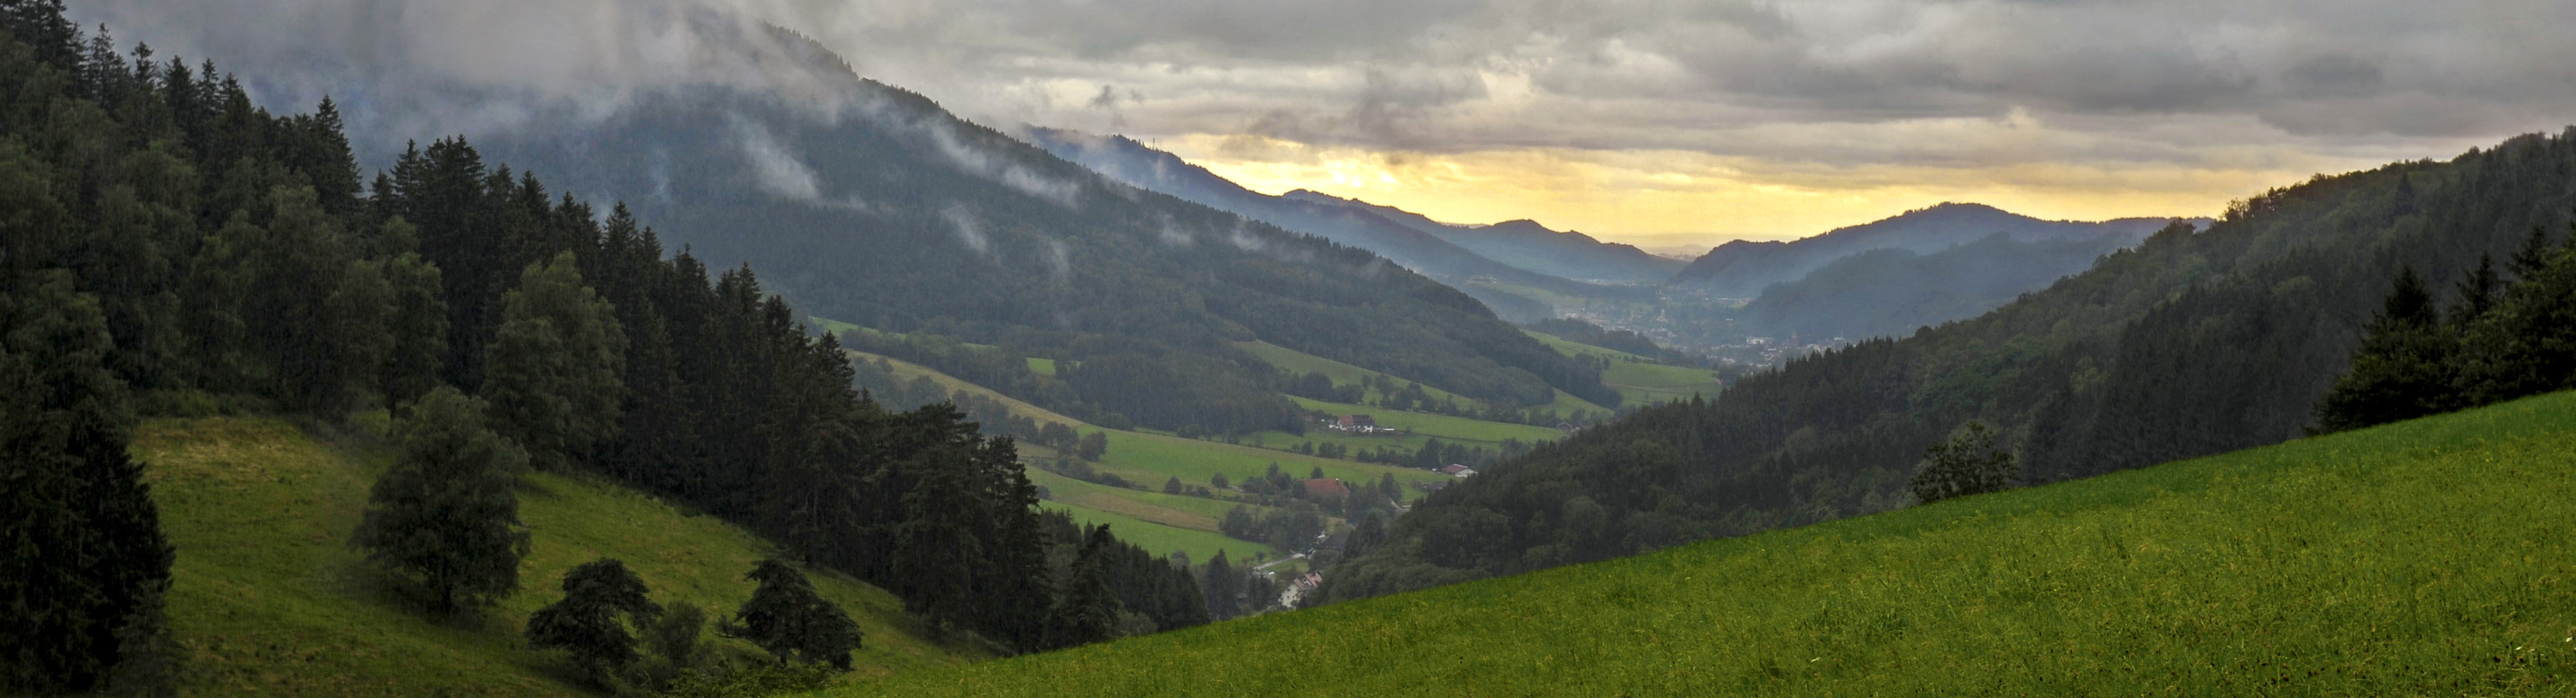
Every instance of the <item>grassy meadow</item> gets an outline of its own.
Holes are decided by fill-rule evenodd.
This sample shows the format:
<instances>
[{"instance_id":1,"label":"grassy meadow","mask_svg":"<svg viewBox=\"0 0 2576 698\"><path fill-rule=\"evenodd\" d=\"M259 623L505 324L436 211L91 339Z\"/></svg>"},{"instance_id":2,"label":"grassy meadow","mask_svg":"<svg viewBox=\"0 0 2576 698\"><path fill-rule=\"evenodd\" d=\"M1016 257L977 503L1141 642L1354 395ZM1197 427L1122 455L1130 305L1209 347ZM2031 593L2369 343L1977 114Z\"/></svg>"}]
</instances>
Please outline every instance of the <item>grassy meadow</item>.
<instances>
[{"instance_id":1,"label":"grassy meadow","mask_svg":"<svg viewBox=\"0 0 2576 698\"><path fill-rule=\"evenodd\" d=\"M1675 400L1688 400L1695 394L1713 399L1722 388L1712 370L1654 363L1651 359L1626 352L1575 342L1545 333L1523 330L1526 334L1565 355L1580 358L1590 357L1608 360L1608 367L1601 376L1604 383L1621 394L1625 406L1645 406Z\"/></svg>"},{"instance_id":2,"label":"grassy meadow","mask_svg":"<svg viewBox=\"0 0 2576 698\"><path fill-rule=\"evenodd\" d=\"M167 604L175 637L185 650L187 694L278 695L561 695L587 692L555 656L526 649L520 635L528 614L560 598L560 578L570 567L605 556L620 558L644 580L658 603L691 602L722 618L749 597L754 585L741 576L772 550L762 539L710 517L688 515L643 494L590 480L545 473L529 474L520 489L520 512L534 539L520 570L522 589L475 620L434 620L381 590L378 578L347 543L375 478L391 460L372 434L376 426L320 438L295 424L275 419L221 418L146 421L132 448L146 468L166 531L178 552ZM891 594L842 576L809 570L818 590L849 612L867 634L847 681L983 659L981 651L932 643ZM758 652L745 642L716 638L710 631L707 640L748 661Z\"/></svg>"},{"instance_id":3,"label":"grassy meadow","mask_svg":"<svg viewBox=\"0 0 2576 698\"><path fill-rule=\"evenodd\" d=\"M2460 695L2555 696L2576 694L2576 484L2576 393L2564 393L2372 429L1735 539L1703 542L1646 555L1237 621L1065 651L905 675L825 692L833 696L1428 695Z\"/></svg>"}]
</instances>

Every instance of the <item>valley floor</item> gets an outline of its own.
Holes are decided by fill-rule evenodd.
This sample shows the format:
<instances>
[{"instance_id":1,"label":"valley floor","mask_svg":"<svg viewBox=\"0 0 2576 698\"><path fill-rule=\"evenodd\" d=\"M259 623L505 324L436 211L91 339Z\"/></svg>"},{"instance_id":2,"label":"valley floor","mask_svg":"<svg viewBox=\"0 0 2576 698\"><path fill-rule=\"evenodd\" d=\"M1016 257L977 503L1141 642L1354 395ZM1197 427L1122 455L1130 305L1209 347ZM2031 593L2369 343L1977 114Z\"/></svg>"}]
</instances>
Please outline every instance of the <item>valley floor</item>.
<instances>
[{"instance_id":1,"label":"valley floor","mask_svg":"<svg viewBox=\"0 0 2576 698\"><path fill-rule=\"evenodd\" d=\"M2576 689L2576 486L2576 393L2565 393L2368 430L1737 539L1705 542L1649 555L1218 624L1060 652L897 676L831 691L828 695L1536 695L2110 695L2114 694L2565 695Z\"/></svg>"}]
</instances>

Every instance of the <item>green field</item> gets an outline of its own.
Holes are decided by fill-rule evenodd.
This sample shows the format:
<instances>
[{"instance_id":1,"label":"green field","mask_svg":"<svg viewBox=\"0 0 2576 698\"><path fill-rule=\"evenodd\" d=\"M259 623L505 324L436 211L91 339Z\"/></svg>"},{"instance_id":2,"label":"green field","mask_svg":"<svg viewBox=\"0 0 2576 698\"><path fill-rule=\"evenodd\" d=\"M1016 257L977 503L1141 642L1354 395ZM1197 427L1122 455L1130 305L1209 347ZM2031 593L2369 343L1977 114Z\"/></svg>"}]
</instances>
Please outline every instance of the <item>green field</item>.
<instances>
[{"instance_id":1,"label":"green field","mask_svg":"<svg viewBox=\"0 0 2576 698\"><path fill-rule=\"evenodd\" d=\"M1353 482L1377 482L1383 475L1392 474L1402 483L1441 481L1450 478L1430 471L1315 457L1257 447L1134 432L1107 431L1108 453L1092 467L1156 487L1167 478L1177 476L1185 483L1203 485L1209 483L1211 474L1223 473L1233 480L1265 473L1269 464L1276 463L1292 477L1304 478L1319 467L1326 476Z\"/></svg>"},{"instance_id":2,"label":"green field","mask_svg":"<svg viewBox=\"0 0 2576 698\"><path fill-rule=\"evenodd\" d=\"M1361 384L1372 378L1389 378L1400 387L1408 381L1372 370L1258 341L1235 342L1236 347L1275 367L1295 373L1323 373L1338 386ZM1421 386L1425 394L1434 401L1449 400L1463 405L1481 402L1426 384ZM1381 397L1377 391L1369 390L1363 398Z\"/></svg>"},{"instance_id":3,"label":"green field","mask_svg":"<svg viewBox=\"0 0 2576 698\"><path fill-rule=\"evenodd\" d=\"M2092 478L1679 548L1653 554L1226 623L1065 651L912 674L826 692L830 695L1500 695L2571 695L2576 685L2576 493L2576 393L2563 393L2450 415Z\"/></svg>"},{"instance_id":4,"label":"green field","mask_svg":"<svg viewBox=\"0 0 2576 698\"><path fill-rule=\"evenodd\" d=\"M520 568L522 589L474 622L434 621L384 594L348 540L375 477L390 459L365 433L322 441L284 420L217 418L149 421L140 429L132 451L145 464L166 533L178 551L167 607L175 636L187 653L185 693L252 695L557 695L585 693L551 656L525 649L520 631L530 613L560 598L560 576L572 566L608 555L622 560L646 582L657 602L689 601L722 618L748 597L753 586L741 576L772 549L764 540L709 517L688 515L631 490L560 475L531 473L520 490L521 515L533 534L532 552ZM836 574L810 570L817 588L851 614L867 635L849 680L982 659L980 651L934 645L891 594ZM740 641L717 639L707 638L746 658L757 650Z\"/></svg>"},{"instance_id":5,"label":"green field","mask_svg":"<svg viewBox=\"0 0 2576 698\"><path fill-rule=\"evenodd\" d=\"M1606 359L1609 365L1602 375L1603 382L1621 394L1624 407L1639 407L1675 400L1686 400L1696 395L1713 399L1722 388L1712 370L1653 363L1650 359L1625 352L1575 342L1544 333L1523 330L1530 336L1566 355L1576 357L1596 357Z\"/></svg>"},{"instance_id":6,"label":"green field","mask_svg":"<svg viewBox=\"0 0 2576 698\"><path fill-rule=\"evenodd\" d=\"M1290 397L1303 408L1336 415L1351 414L1368 414L1381 426L1403 429L1410 433L1434 436L1450 441L1479 442L1496 445L1507 439L1518 439L1525 443L1556 440L1564 435L1554 428L1494 422L1431 413L1402 411L1348 404L1330 403L1303 398Z\"/></svg>"},{"instance_id":7,"label":"green field","mask_svg":"<svg viewBox=\"0 0 2576 698\"><path fill-rule=\"evenodd\" d=\"M1202 564L1211 559L1219 549L1225 550L1231 563L1236 564L1249 560L1275 558L1280 554L1267 545L1234 539L1214 532L1169 526L1081 506L1051 501L1040 504L1044 508L1067 512L1079 523L1086 526L1107 523L1115 537L1141 547L1154 554L1167 556L1174 551L1186 552L1193 564Z\"/></svg>"}]
</instances>

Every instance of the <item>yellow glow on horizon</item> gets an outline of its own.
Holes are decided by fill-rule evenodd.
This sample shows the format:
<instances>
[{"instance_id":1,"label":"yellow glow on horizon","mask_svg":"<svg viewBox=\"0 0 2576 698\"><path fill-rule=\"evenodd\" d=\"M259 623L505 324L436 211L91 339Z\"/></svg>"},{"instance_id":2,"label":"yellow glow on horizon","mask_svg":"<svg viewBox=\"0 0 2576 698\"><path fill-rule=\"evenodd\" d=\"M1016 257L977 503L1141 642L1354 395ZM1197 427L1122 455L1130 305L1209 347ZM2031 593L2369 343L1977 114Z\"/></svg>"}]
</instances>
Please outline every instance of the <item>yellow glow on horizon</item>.
<instances>
[{"instance_id":1,"label":"yellow glow on horizon","mask_svg":"<svg viewBox=\"0 0 2576 698\"><path fill-rule=\"evenodd\" d=\"M2246 158L2260 165L2222 169L2025 164L1972 169L1901 166L1803 168L1677 151L1498 150L1430 155L1313 146L1239 136L1193 135L1162 139L1160 147L1250 189L1274 195L1299 188L1405 209L1443 222L1478 224L1530 218L1557 230L1577 230L1601 239L1643 245L1714 245L1731 239L1792 239L1877 220L1947 201L1980 203L2043 219L2101 220L2127 217L2216 216L2228 202L2319 173L2376 165L2311 159Z\"/></svg>"}]
</instances>

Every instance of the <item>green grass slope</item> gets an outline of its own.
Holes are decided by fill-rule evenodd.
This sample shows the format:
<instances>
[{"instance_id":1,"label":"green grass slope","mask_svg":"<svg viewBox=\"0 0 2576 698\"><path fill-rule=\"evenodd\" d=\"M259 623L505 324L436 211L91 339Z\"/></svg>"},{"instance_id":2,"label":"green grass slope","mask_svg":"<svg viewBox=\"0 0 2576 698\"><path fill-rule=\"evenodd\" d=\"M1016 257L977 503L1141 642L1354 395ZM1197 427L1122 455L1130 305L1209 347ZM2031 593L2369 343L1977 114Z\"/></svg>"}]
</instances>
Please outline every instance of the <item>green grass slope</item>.
<instances>
[{"instance_id":1,"label":"green grass slope","mask_svg":"<svg viewBox=\"0 0 2576 698\"><path fill-rule=\"evenodd\" d=\"M1654 363L1651 359L1626 352L1576 342L1541 332L1522 330L1528 335L1563 354L1579 358L1594 357L1608 360L1608 367L1601 376L1604 383L1622 395L1623 407L1643 406L1676 400L1686 400L1695 395L1713 399L1723 387L1714 372L1704 369Z\"/></svg>"},{"instance_id":2,"label":"green grass slope","mask_svg":"<svg viewBox=\"0 0 2576 698\"><path fill-rule=\"evenodd\" d=\"M748 597L754 586L741 576L772 549L765 541L710 517L687 515L639 493L582 479L542 473L529 475L520 490L521 517L532 529L532 550L521 566L522 589L473 622L435 621L384 593L348 541L372 484L391 458L366 435L324 441L287 422L272 419L216 418L148 421L138 433L132 452L147 465L165 530L178 551L167 609L187 657L186 693L225 695L586 695L553 657L526 649L519 633L530 613L560 598L560 577L573 566L605 555L620 558L647 583L656 602L689 601L723 617ZM837 574L812 572L817 589L848 611L866 633L851 679L948 665L985 657L980 651L934 645L891 594ZM741 641L719 639L707 637L737 655L757 651Z\"/></svg>"},{"instance_id":3,"label":"green grass slope","mask_svg":"<svg viewBox=\"0 0 2576 698\"><path fill-rule=\"evenodd\" d=\"M2576 392L2356 432L1736 539L1706 542L1642 556L1251 619L1067 651L914 674L828 691L828 695L1458 694L1463 695L2571 695L2576 685L2576 489Z\"/></svg>"}]
</instances>

